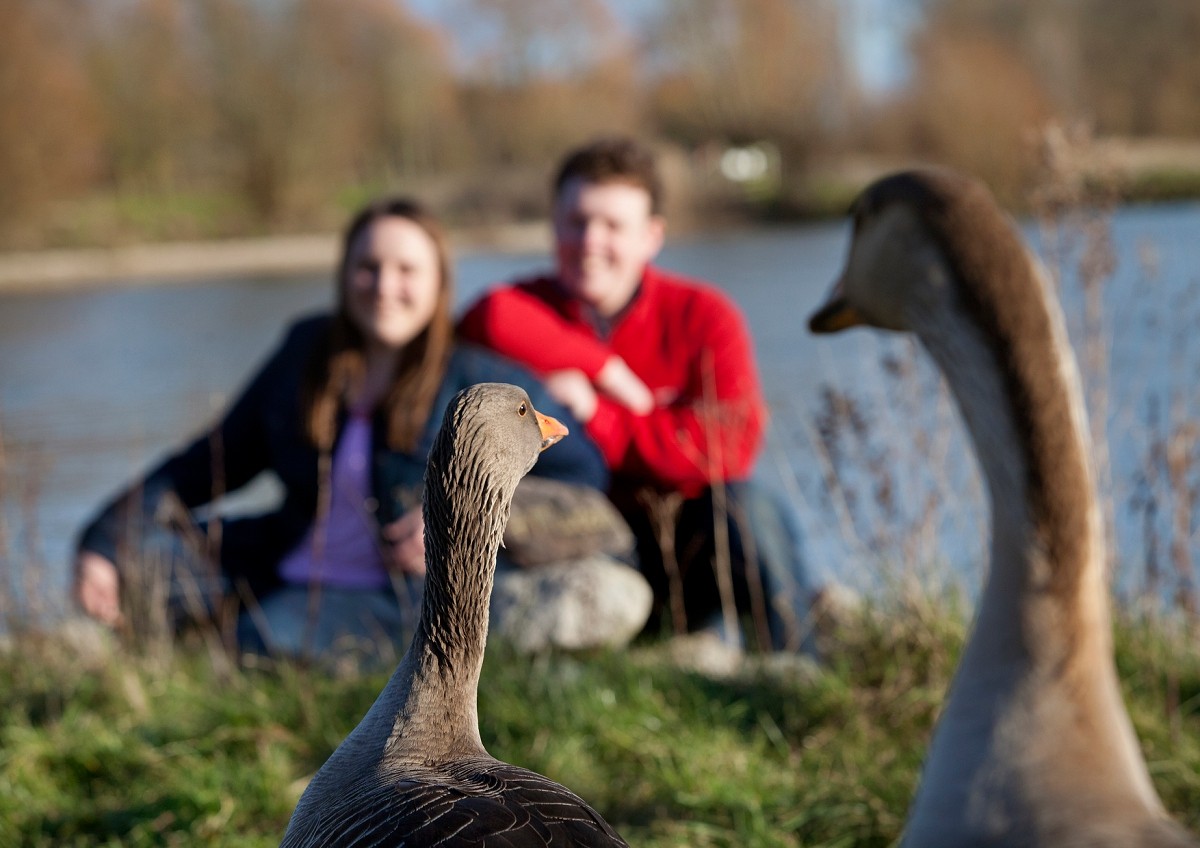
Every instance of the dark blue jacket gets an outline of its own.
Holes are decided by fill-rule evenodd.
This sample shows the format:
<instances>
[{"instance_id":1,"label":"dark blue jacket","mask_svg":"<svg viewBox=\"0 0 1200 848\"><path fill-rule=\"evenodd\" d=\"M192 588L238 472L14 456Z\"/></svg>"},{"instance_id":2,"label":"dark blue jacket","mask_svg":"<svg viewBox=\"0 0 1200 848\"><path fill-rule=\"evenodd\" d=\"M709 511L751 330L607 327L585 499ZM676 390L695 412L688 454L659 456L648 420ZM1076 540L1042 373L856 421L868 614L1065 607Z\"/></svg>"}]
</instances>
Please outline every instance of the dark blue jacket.
<instances>
[{"instance_id":1,"label":"dark blue jacket","mask_svg":"<svg viewBox=\"0 0 1200 848\"><path fill-rule=\"evenodd\" d=\"M301 382L315 344L329 330L328 314L302 319L291 326L281 346L269 358L216 427L203 434L182 451L171 456L105 506L84 531L78 547L105 555L121 568L122 532L134 522L161 514L160 506L171 491L191 510L214 501L216 494L238 490L263 471L272 471L283 485L283 504L267 514L224 521L221 526L219 560L228 578L243 578L260 593L277 581L277 564L301 540L316 516L318 491L318 452L304 433L300 406ZM443 381L415 451L406 454L385 446L386 422L378 416L372 425L372 497L368 503L381 527L420 504L426 458L451 398L461 389L478 382L510 382L526 388L536 409L564 421L573 436L541 455L531 474L605 489L609 479L601 455L568 411L549 397L535 377L516 364L480 348L460 344L454 349ZM339 420L338 440L346 419Z\"/></svg>"}]
</instances>

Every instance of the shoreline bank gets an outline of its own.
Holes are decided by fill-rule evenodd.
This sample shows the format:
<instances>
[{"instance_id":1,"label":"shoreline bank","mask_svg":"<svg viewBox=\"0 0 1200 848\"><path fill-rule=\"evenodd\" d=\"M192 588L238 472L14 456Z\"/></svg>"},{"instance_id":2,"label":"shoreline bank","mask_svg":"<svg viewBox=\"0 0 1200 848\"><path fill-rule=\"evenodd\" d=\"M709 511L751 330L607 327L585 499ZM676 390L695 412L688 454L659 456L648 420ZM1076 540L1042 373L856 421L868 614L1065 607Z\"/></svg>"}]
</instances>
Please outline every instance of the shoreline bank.
<instances>
[{"instance_id":1,"label":"shoreline bank","mask_svg":"<svg viewBox=\"0 0 1200 848\"><path fill-rule=\"evenodd\" d=\"M337 260L340 235L333 233L222 240L218 241L145 244L110 248L57 249L0 253L0 294L41 293L72 290L111 283L148 285L247 275L286 275L331 272ZM449 239L458 255L484 250L519 253L550 250L549 224L542 222L525 223L452 232Z\"/></svg>"}]
</instances>

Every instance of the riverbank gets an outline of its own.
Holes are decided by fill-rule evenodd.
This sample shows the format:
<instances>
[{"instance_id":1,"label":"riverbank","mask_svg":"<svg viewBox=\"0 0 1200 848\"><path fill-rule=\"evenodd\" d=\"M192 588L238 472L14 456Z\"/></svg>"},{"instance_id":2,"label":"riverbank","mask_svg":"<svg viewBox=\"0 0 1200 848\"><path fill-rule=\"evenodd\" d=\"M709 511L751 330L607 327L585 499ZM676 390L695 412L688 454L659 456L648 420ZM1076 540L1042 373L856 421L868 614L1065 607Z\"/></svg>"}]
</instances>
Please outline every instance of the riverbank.
<instances>
[{"instance_id":1,"label":"riverbank","mask_svg":"<svg viewBox=\"0 0 1200 848\"><path fill-rule=\"evenodd\" d=\"M147 242L107 247L88 247L0 252L0 292L45 292L108 284L137 285L239 276L288 275L329 272L338 257L338 233L332 232L199 241ZM687 177L685 163L672 159L664 169L672 184L668 196L685 198L671 216L672 233L694 233L731 225L744 227L768 221L805 220L841 215L858 189L883 173L912 163L869 156L840 156L813 163L813 178L804 184L803 202L772 211L736 202L729 186L710 196ZM1107 186L1125 203L1134 204L1200 197L1200 141L1163 139L1101 139L1082 144L1062 136L1059 154L1071 163L1072 177L1086 184ZM460 255L482 250L501 252L549 252L550 230L546 221L525 221L450 228L453 249Z\"/></svg>"},{"instance_id":2,"label":"riverbank","mask_svg":"<svg viewBox=\"0 0 1200 848\"><path fill-rule=\"evenodd\" d=\"M146 244L107 248L61 249L0 253L0 293L11 292L42 293L116 282L124 284L154 284L233 276L288 275L329 272L337 261L339 234L328 233L196 242ZM549 227L544 221L458 230L450 234L455 251L461 254L482 250L507 252L546 251L550 248Z\"/></svg>"}]
</instances>

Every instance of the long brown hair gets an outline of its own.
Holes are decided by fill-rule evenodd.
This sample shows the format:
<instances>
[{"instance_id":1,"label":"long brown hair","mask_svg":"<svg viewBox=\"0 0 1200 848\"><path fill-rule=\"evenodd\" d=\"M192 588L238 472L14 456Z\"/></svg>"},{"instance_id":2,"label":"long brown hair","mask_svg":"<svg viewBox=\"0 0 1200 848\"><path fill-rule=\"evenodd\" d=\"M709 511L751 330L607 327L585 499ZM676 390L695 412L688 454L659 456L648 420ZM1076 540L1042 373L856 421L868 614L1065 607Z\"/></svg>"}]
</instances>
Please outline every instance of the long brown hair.
<instances>
[{"instance_id":1,"label":"long brown hair","mask_svg":"<svg viewBox=\"0 0 1200 848\"><path fill-rule=\"evenodd\" d=\"M400 351L395 362L394 380L380 407L387 424L387 444L393 450L412 451L428 418L443 378L453 342L453 281L447 241L438 220L419 203L407 198L390 197L378 199L359 211L345 230L336 280L337 308L327 334L314 350L302 387L302 406L308 438L322 451L331 450L336 432L338 414L348 394L366 376L365 338L348 313L345 294L354 244L361 234L379 219L391 217L403 218L419 226L431 238L437 253L440 283L434 314L428 326Z\"/></svg>"}]
</instances>

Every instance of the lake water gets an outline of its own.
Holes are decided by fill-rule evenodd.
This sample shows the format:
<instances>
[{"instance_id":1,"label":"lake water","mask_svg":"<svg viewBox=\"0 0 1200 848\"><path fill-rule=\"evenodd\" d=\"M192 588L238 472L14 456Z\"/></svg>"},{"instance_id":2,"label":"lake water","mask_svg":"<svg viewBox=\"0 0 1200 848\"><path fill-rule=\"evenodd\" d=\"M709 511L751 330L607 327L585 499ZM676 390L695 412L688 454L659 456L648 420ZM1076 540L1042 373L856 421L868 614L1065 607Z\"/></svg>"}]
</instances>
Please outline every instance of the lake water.
<instances>
[{"instance_id":1,"label":"lake water","mask_svg":"<svg viewBox=\"0 0 1200 848\"><path fill-rule=\"evenodd\" d=\"M740 302L752 327L774 420L759 473L796 505L815 570L862 586L881 572L921 575L927 570L963 576L968 587L977 580L985 527L981 490L951 405L927 362L909 341L868 330L815 339L806 331L806 319L840 269L850 230L840 222L674 241L661 256L662 266L715 281ZM3 439L3 548L9 567L35 562L52 595L65 587L73 536L97 505L141 470L211 421L278 340L289 318L330 303L329 274L275 277L104 286L47 294L0 294L0 433ZM1104 346L1110 359L1106 422L1113 460L1106 488L1115 507L1118 568L1122 586L1139 588L1148 575L1200 557L1197 509L1172 493L1165 456L1148 463L1154 445L1183 423L1200 421L1200 203L1121 209L1110 221L1116 266L1104 282ZM546 266L541 255L474 253L461 256L457 268L460 307L495 282ZM1075 268L1078 244L1065 261L1047 257L1052 270L1061 271L1068 322L1078 349L1082 343L1085 309ZM834 428L827 386L849 394L859 415ZM1200 487L1195 445L1179 480ZM1038 252L1049 252L1041 233L1030 224L1025 232ZM248 500L270 496L265 483ZM835 434L836 442L818 442L817 433Z\"/></svg>"}]
</instances>

